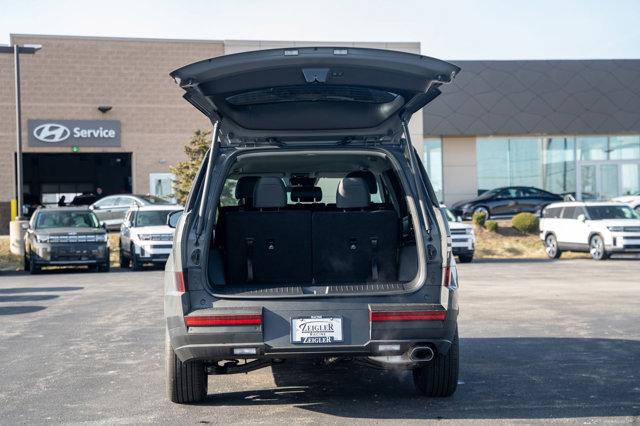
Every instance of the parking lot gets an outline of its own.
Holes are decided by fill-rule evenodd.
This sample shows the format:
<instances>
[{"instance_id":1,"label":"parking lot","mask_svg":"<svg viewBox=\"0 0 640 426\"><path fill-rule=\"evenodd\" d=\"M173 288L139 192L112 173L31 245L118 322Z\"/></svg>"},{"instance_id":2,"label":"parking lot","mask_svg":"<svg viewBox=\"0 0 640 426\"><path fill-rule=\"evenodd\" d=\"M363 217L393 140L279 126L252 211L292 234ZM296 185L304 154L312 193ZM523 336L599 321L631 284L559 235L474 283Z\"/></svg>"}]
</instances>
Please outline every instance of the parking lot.
<instances>
[{"instance_id":1,"label":"parking lot","mask_svg":"<svg viewBox=\"0 0 640 426\"><path fill-rule=\"evenodd\" d=\"M578 259L557 261L486 261L459 266L462 288L460 325L461 345L461 371L458 392L450 399L426 399L416 394L409 374L383 372L351 364L316 367L309 364L283 365L246 374L209 377L209 400L198 406L176 406L165 400L163 369L162 271L132 272L115 270L107 274L61 271L35 276L7 272L0 276L0 418L4 424L53 422L158 423L359 423L438 420L442 423L482 422L486 424L509 423L637 422L640 412L640 262L635 260L596 261Z\"/></svg>"}]
</instances>

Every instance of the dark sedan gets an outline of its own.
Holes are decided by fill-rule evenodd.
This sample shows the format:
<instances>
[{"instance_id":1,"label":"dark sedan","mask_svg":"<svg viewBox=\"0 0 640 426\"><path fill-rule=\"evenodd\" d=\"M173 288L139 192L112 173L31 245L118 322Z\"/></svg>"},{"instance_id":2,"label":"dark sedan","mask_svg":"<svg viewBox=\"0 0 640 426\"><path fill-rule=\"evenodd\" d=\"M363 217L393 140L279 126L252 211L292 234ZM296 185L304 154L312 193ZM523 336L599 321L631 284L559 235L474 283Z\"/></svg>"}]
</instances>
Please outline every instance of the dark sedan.
<instances>
[{"instance_id":1,"label":"dark sedan","mask_svg":"<svg viewBox=\"0 0 640 426\"><path fill-rule=\"evenodd\" d=\"M95 214L86 207L54 207L52 208L39 208L32 216L25 238L25 247L24 268L32 274L40 271L43 266L87 266L91 269L109 271L109 251L106 231L100 224Z\"/></svg>"},{"instance_id":2,"label":"dark sedan","mask_svg":"<svg viewBox=\"0 0 640 426\"><path fill-rule=\"evenodd\" d=\"M474 199L453 204L451 208L455 215L467 219L472 217L474 213L480 212L485 213L487 218L494 217L508 217L523 212L528 212L537 214L547 205L553 202L562 201L562 197L558 195L537 188L517 186L518 187L506 187L496 188L486 192Z\"/></svg>"}]
</instances>

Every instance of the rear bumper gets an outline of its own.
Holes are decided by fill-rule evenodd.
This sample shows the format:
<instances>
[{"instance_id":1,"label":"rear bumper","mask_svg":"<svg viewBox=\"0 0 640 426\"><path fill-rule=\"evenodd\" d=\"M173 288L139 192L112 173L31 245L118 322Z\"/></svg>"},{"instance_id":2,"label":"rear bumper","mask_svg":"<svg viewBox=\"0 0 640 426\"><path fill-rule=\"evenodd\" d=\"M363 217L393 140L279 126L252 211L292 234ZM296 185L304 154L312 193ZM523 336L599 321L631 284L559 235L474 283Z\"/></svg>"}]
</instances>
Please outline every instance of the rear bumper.
<instances>
[{"instance_id":1,"label":"rear bumper","mask_svg":"<svg viewBox=\"0 0 640 426\"><path fill-rule=\"evenodd\" d=\"M402 355L415 346L430 346L437 353L447 353L449 349L457 324L458 311L454 296L449 300L456 309L447 309L445 321L407 321L371 322L369 318L369 309L348 312L339 310L315 311L314 315L343 316L344 342L328 344L300 344L290 343L290 317L296 317L298 312L283 312L275 313L263 307L263 325L253 325L185 328L184 324L174 324L175 328L169 328L169 332L171 344L178 357L183 361L196 360L215 361L225 359L275 359L318 357L372 357ZM256 354L240 355L233 351L239 349L254 349ZM395 345L400 347L391 351L379 345Z\"/></svg>"}]
</instances>

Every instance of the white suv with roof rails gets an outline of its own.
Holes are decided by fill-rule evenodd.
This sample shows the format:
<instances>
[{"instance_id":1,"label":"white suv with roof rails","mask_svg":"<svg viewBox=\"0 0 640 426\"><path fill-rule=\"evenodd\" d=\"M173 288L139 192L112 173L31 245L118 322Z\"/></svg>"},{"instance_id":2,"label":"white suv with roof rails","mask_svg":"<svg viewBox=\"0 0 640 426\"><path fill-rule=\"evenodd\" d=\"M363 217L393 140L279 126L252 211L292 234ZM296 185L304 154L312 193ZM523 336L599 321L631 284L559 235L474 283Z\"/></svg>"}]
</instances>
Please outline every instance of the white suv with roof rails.
<instances>
[{"instance_id":1,"label":"white suv with roof rails","mask_svg":"<svg viewBox=\"0 0 640 426\"><path fill-rule=\"evenodd\" d=\"M167 204L165 205L151 205L131 208L126 214L121 226L119 242L120 268L127 268L131 266L134 271L141 270L145 262L159 265L165 263L173 247L174 229L167 225L167 217L170 213L183 211L183 207L176 204Z\"/></svg>"},{"instance_id":2,"label":"white suv with roof rails","mask_svg":"<svg viewBox=\"0 0 640 426\"><path fill-rule=\"evenodd\" d=\"M625 204L613 202L563 202L549 205L543 211L540 223L540 237L544 242L547 255L551 258L558 259L563 251L589 252L594 259L599 260L607 259L612 253L633 252L640 252L640 215Z\"/></svg>"}]
</instances>

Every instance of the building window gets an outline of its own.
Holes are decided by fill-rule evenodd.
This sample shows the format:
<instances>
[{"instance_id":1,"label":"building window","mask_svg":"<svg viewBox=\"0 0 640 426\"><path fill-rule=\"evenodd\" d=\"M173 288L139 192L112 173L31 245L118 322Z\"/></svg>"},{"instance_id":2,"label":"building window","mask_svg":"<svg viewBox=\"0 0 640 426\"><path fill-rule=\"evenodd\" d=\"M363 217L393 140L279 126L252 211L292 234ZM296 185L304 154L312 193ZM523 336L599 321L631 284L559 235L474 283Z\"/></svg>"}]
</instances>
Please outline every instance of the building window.
<instances>
[{"instance_id":1,"label":"building window","mask_svg":"<svg viewBox=\"0 0 640 426\"><path fill-rule=\"evenodd\" d=\"M544 189L556 193L575 192L576 185L575 178L576 174L575 163L575 137L528 138L477 138L477 147L478 192L481 193L497 187L510 186L530 186Z\"/></svg>"},{"instance_id":2,"label":"building window","mask_svg":"<svg viewBox=\"0 0 640 426\"><path fill-rule=\"evenodd\" d=\"M585 136L577 137L578 145L578 158L583 161L604 160L631 160L640 159L640 136L635 135L629 136Z\"/></svg>"},{"instance_id":3,"label":"building window","mask_svg":"<svg viewBox=\"0 0 640 426\"><path fill-rule=\"evenodd\" d=\"M546 190L557 194L570 193L575 193L576 189L575 137L549 137L543 139L543 183L542 188Z\"/></svg>"},{"instance_id":4,"label":"building window","mask_svg":"<svg viewBox=\"0 0 640 426\"><path fill-rule=\"evenodd\" d=\"M477 157L478 185L478 192L481 193L494 188L504 186L529 186L540 187L542 183L541 166L541 138L479 138L476 145Z\"/></svg>"},{"instance_id":5,"label":"building window","mask_svg":"<svg viewBox=\"0 0 640 426\"><path fill-rule=\"evenodd\" d=\"M435 193L440 201L443 201L443 181L442 158L442 140L439 138L431 138L423 140L423 163L426 170Z\"/></svg>"},{"instance_id":6,"label":"building window","mask_svg":"<svg viewBox=\"0 0 640 426\"><path fill-rule=\"evenodd\" d=\"M175 175L171 173L150 173L150 194L167 200L172 202L176 202L173 189L173 183L175 179Z\"/></svg>"}]
</instances>

